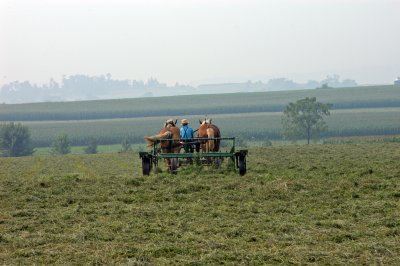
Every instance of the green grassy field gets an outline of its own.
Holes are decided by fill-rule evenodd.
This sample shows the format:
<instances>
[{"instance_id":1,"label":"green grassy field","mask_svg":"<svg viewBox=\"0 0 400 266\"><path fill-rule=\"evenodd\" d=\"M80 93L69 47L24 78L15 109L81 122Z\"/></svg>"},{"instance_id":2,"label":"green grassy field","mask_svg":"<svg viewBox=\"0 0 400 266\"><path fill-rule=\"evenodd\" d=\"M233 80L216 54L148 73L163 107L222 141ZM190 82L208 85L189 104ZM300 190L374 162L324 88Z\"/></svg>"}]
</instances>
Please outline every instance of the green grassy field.
<instances>
[{"instance_id":1,"label":"green grassy field","mask_svg":"<svg viewBox=\"0 0 400 266\"><path fill-rule=\"evenodd\" d=\"M23 264L104 264L159 265L184 264L190 265L223 264L237 265L282 264L389 264L396 265L400 259L400 167L400 143L377 143L373 144L313 145L303 146L292 145L249 150L248 173L243 178L227 169L187 168L174 175L164 172L146 177L141 176L140 162L137 154L109 153L94 155L43 156L14 158L0 158L0 264L10 265Z\"/></svg>"},{"instance_id":2,"label":"green grassy field","mask_svg":"<svg viewBox=\"0 0 400 266\"><path fill-rule=\"evenodd\" d=\"M315 89L296 91L288 91L245 93L219 94L213 95L199 95L164 97L128 99L55 103L13 104L0 104L0 121L58 120L82 120L141 117L190 115L221 114L257 112L279 112L289 103L305 97L316 97L320 102L332 103L335 109L390 107L400 107L400 87L391 85L384 86L372 86L345 88Z\"/></svg>"},{"instance_id":3,"label":"green grassy field","mask_svg":"<svg viewBox=\"0 0 400 266\"><path fill-rule=\"evenodd\" d=\"M34 145L39 146L50 146L55 136L61 132L67 133L73 145L85 145L88 138L95 136L101 144L113 144L120 143L125 136L130 136L131 141L135 143L143 143L143 137L156 134L167 117L150 117L146 118L111 119L103 120L69 121L44 121L22 122L30 128ZM370 108L368 109L353 109L333 110L330 116L326 120L330 129L325 134L326 137L337 136L355 136L359 135L400 134L400 108ZM263 113L221 114L212 115L213 120L221 129L223 136L233 136L241 138L246 141L269 139L276 140L281 139L281 112L267 112ZM198 126L198 120L203 118L203 116L188 116L194 128Z\"/></svg>"}]
</instances>

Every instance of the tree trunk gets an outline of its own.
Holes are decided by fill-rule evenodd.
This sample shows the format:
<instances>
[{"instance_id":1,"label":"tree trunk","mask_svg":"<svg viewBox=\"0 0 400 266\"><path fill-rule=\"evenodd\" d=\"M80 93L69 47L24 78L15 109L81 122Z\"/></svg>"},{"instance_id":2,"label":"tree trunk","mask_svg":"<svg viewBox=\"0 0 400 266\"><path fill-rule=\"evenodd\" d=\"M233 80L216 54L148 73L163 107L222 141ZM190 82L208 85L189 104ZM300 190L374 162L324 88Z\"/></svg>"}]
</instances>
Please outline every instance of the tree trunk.
<instances>
[{"instance_id":1,"label":"tree trunk","mask_svg":"<svg viewBox=\"0 0 400 266\"><path fill-rule=\"evenodd\" d=\"M310 128L307 128L307 144L311 143L310 142Z\"/></svg>"}]
</instances>

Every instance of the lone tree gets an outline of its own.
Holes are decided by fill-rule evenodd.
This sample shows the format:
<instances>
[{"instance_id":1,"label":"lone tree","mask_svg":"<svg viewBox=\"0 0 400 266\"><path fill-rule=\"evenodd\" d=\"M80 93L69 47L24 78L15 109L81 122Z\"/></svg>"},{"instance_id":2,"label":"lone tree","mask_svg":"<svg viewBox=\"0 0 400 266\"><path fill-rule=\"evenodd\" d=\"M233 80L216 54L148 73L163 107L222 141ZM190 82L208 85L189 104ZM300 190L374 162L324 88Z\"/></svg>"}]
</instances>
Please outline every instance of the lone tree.
<instances>
[{"instance_id":1,"label":"lone tree","mask_svg":"<svg viewBox=\"0 0 400 266\"><path fill-rule=\"evenodd\" d=\"M294 140L306 137L308 145L310 142L310 138L318 139L320 133L327 130L327 126L324 120L323 116L329 116L330 114L329 109L331 108L331 104L324 104L316 101L316 97L308 98L298 100L294 103L289 103L284 110L284 113L282 117L283 131L283 135L285 139L289 139Z\"/></svg>"},{"instance_id":2,"label":"lone tree","mask_svg":"<svg viewBox=\"0 0 400 266\"><path fill-rule=\"evenodd\" d=\"M67 134L63 133L60 133L53 142L52 151L55 154L67 154L71 152L70 143Z\"/></svg>"},{"instance_id":3,"label":"lone tree","mask_svg":"<svg viewBox=\"0 0 400 266\"><path fill-rule=\"evenodd\" d=\"M0 150L2 151L2 155L6 157L11 157L24 156L33 154L34 150L31 145L31 142L29 128L19 123L17 124L12 122L10 123L4 124L0 126Z\"/></svg>"},{"instance_id":4,"label":"lone tree","mask_svg":"<svg viewBox=\"0 0 400 266\"><path fill-rule=\"evenodd\" d=\"M121 152L127 153L125 152L131 152L132 150L131 144L130 141L129 136L125 136L122 141L121 146L122 144Z\"/></svg>"},{"instance_id":5,"label":"lone tree","mask_svg":"<svg viewBox=\"0 0 400 266\"><path fill-rule=\"evenodd\" d=\"M88 145L84 150L86 154L96 154L97 152L97 145L98 147L97 140L94 138L90 138L88 141Z\"/></svg>"}]
</instances>

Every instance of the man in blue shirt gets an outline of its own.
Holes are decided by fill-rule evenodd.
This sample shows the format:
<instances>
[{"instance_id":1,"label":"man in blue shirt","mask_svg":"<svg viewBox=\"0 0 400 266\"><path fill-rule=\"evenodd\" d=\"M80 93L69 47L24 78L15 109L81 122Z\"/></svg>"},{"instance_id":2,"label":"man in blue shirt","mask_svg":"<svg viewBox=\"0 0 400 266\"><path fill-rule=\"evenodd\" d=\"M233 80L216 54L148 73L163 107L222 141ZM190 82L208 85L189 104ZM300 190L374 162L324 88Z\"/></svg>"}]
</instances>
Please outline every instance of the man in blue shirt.
<instances>
[{"instance_id":1,"label":"man in blue shirt","mask_svg":"<svg viewBox=\"0 0 400 266\"><path fill-rule=\"evenodd\" d=\"M193 138L193 129L188 126L189 122L189 120L187 119L182 119L181 122L182 126L180 130L180 136L182 140L182 142L191 142ZM185 152L188 152L193 153L193 145L191 144L184 144L184 148Z\"/></svg>"}]
</instances>

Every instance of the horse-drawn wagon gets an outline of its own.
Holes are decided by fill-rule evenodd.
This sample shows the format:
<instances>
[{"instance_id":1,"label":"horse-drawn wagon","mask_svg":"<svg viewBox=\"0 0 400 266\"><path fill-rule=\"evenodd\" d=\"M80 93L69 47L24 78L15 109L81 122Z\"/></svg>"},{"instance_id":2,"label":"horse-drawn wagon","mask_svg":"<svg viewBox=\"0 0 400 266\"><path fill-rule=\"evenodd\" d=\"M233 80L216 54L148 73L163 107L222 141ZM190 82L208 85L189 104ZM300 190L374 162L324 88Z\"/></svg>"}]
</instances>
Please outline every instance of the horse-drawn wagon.
<instances>
[{"instance_id":1,"label":"horse-drawn wagon","mask_svg":"<svg viewBox=\"0 0 400 266\"><path fill-rule=\"evenodd\" d=\"M197 138L193 137L182 139L180 133L180 129L176 126L177 120L167 119L163 127L158 135L150 136L144 138L152 148L152 152L140 152L139 155L142 161L143 175L149 175L153 167L156 168L160 159L162 159L167 162L170 172L176 173L179 166L184 162L200 164L211 164L219 166L223 158L229 158L239 170L240 175L246 174L246 162L247 150L235 151L235 138L222 138L219 128L211 122L212 119L199 120L199 127L197 130ZM188 119L183 119L181 124L188 123ZM180 152L183 147L185 152Z\"/></svg>"},{"instance_id":2,"label":"horse-drawn wagon","mask_svg":"<svg viewBox=\"0 0 400 266\"><path fill-rule=\"evenodd\" d=\"M171 173L176 173L179 166L183 164L183 163L212 164L219 166L223 158L229 158L234 164L235 169L239 169L239 173L242 177L246 172L246 157L249 151L245 150L235 150L235 140L234 136L229 138L193 138L190 142L186 142L182 139L178 139L166 138L155 141L150 152L140 152L139 154L142 164L143 175L149 175L152 169L157 167L160 160L166 159L168 162L168 167ZM197 147L193 153L188 152L178 153L165 153L161 148L161 143L170 143L171 147L175 143L179 143L182 147L186 145L193 145ZM206 151L198 147L208 142L216 142L225 144L221 151Z\"/></svg>"}]
</instances>

